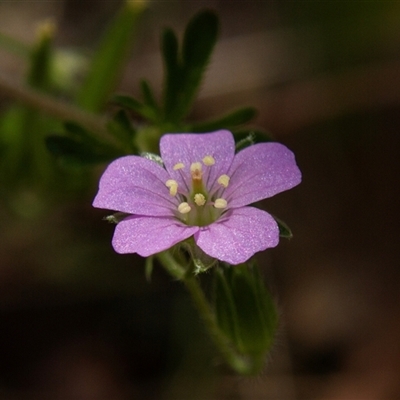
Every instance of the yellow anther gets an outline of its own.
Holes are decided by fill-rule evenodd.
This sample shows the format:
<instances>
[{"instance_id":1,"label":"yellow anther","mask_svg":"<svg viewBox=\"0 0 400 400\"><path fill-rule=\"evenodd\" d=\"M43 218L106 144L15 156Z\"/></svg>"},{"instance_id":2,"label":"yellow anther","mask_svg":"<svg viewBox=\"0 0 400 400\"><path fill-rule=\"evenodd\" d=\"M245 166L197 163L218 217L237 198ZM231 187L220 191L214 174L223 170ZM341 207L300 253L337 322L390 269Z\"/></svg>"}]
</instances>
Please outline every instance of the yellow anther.
<instances>
[{"instance_id":1,"label":"yellow anther","mask_svg":"<svg viewBox=\"0 0 400 400\"><path fill-rule=\"evenodd\" d=\"M203 161L204 165L209 166L211 166L215 164L215 159L210 155L208 155L204 157L202 161Z\"/></svg>"},{"instance_id":2,"label":"yellow anther","mask_svg":"<svg viewBox=\"0 0 400 400\"><path fill-rule=\"evenodd\" d=\"M224 174L220 176L217 181L219 184L225 188L228 187L230 179L230 177L228 175Z\"/></svg>"},{"instance_id":3,"label":"yellow anther","mask_svg":"<svg viewBox=\"0 0 400 400\"><path fill-rule=\"evenodd\" d=\"M193 181L194 180L201 180L202 176L202 164L199 162L195 162L191 164L190 169Z\"/></svg>"},{"instance_id":4,"label":"yellow anther","mask_svg":"<svg viewBox=\"0 0 400 400\"><path fill-rule=\"evenodd\" d=\"M181 163L178 163L173 166L173 170L179 170L184 168L184 164L180 162Z\"/></svg>"},{"instance_id":5,"label":"yellow anther","mask_svg":"<svg viewBox=\"0 0 400 400\"><path fill-rule=\"evenodd\" d=\"M165 184L169 189L169 191L170 195L175 196L177 194L178 184L175 180L171 179L168 179Z\"/></svg>"},{"instance_id":6,"label":"yellow anther","mask_svg":"<svg viewBox=\"0 0 400 400\"><path fill-rule=\"evenodd\" d=\"M180 203L178 207L178 211L182 214L186 214L190 212L191 210L191 208L187 202L184 202Z\"/></svg>"},{"instance_id":7,"label":"yellow anther","mask_svg":"<svg viewBox=\"0 0 400 400\"><path fill-rule=\"evenodd\" d=\"M225 199L219 198L217 199L216 199L214 203L214 207L218 209L223 209L227 207L227 201Z\"/></svg>"},{"instance_id":8,"label":"yellow anther","mask_svg":"<svg viewBox=\"0 0 400 400\"><path fill-rule=\"evenodd\" d=\"M206 203L206 199L204 195L200 193L198 193L194 195L194 201L198 206L202 206Z\"/></svg>"}]
</instances>

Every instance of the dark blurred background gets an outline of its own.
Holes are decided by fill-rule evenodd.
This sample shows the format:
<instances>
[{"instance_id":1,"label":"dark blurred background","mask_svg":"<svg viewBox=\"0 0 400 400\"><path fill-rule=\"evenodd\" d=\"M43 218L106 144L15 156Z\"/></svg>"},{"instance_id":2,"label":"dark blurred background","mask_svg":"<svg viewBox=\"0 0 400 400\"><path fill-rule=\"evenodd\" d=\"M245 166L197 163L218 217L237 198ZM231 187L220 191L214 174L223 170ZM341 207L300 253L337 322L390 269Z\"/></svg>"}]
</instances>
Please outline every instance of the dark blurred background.
<instances>
[{"instance_id":1,"label":"dark blurred background","mask_svg":"<svg viewBox=\"0 0 400 400\"><path fill-rule=\"evenodd\" d=\"M385 1L235 1L227 0L191 1L151 1L141 21L130 58L120 84L122 92L137 94L139 78L145 77L161 90L162 68L158 42L162 27L172 26L180 35L192 14L205 7L214 9L221 18L221 34L191 118L208 118L238 106L253 105L260 111L256 123L294 151L303 174L303 184L264 202L265 209L289 223L295 237L258 256L268 286L276 296L282 320L274 349L263 374L255 378L239 378L224 369L210 344L184 290L157 266L149 284L144 275L143 259L134 255L115 255L109 242L114 228L102 220L105 212L90 208L101 169L94 170L95 180L78 196L72 196L34 212L29 190L13 197L14 205L4 201L0 209L0 399L222 399L295 399L364 400L400 399L400 313L399 290L400 277L397 230L399 219L398 203L400 124L400 2ZM0 30L29 45L38 23L51 17L57 25L56 47L73 52L77 64L92 52L106 25L122 2L114 1L63 0L52 2L0 1ZM23 79L27 67L18 55L0 48L0 70L17 80ZM0 92L0 113L12 102Z\"/></svg>"}]
</instances>

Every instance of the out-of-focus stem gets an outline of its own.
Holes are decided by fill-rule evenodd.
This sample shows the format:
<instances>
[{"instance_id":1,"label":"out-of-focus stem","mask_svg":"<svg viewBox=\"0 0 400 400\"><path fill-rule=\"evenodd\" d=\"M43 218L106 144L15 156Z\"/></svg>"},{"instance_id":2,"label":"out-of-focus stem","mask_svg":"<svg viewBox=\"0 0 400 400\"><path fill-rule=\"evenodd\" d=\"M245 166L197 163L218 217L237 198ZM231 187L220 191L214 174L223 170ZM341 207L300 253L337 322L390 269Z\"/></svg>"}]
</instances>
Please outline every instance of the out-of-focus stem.
<instances>
[{"instance_id":1,"label":"out-of-focus stem","mask_svg":"<svg viewBox=\"0 0 400 400\"><path fill-rule=\"evenodd\" d=\"M27 87L15 83L0 73L0 93L10 97L17 101L21 102L48 115L50 115L63 121L74 121L88 130L91 134L95 135L98 139L115 147L120 147L120 144L110 135L106 129L106 120L104 117L86 112L72 105Z\"/></svg>"}]
</instances>

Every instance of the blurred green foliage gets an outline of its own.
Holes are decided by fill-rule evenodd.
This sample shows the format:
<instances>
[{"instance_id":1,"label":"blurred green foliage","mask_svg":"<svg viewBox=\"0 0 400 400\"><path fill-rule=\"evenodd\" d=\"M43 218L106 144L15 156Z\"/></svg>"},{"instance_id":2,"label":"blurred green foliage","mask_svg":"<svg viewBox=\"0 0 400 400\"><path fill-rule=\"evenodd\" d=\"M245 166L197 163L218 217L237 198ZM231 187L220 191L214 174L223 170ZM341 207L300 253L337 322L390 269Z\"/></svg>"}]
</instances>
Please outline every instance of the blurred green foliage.
<instances>
[{"instance_id":1,"label":"blurred green foliage","mask_svg":"<svg viewBox=\"0 0 400 400\"><path fill-rule=\"evenodd\" d=\"M314 1L310 2L304 1L280 2L278 6L285 23L292 27L311 30L313 37L318 43L319 51L318 57L322 63L321 67L326 70L333 70L381 59L383 54L382 49L385 53L393 45L397 48L396 44L400 19L400 10L398 2L388 1L352 1Z\"/></svg>"},{"instance_id":2,"label":"blurred green foliage","mask_svg":"<svg viewBox=\"0 0 400 400\"><path fill-rule=\"evenodd\" d=\"M72 84L65 94L82 110L76 119L77 113L71 115L66 107L64 118L56 118L34 109L27 105L13 105L0 116L0 150L2 154L0 178L8 192L14 187L39 193L44 203L54 196L58 198L69 192L83 191L89 184L85 167L107 162L125 154L136 154L142 151L157 153L159 139L164 132L203 132L226 128L239 133L238 141L255 131L243 127L257 115L254 108L246 107L208 121L191 123L187 120L217 39L218 29L218 18L214 12L207 10L200 12L191 19L186 29L181 44L172 29L165 29L162 35L161 44L165 70L162 103L160 105L146 79L141 81L141 101L124 94L114 95L112 102L118 110L107 118L101 132L87 126L84 118L93 118L93 113L102 113L106 106L124 68L133 42L134 34L146 4L142 2L126 2L112 19L91 59L86 62L86 74L80 87ZM27 52L24 46L17 46L17 53L30 54L26 60L29 66L26 81L27 86L42 94L45 100L56 102L62 88L60 74L72 76L79 63L70 63L71 69L69 74L59 69L61 55L65 61L65 53L54 48L55 25L46 21L38 31L37 43ZM14 43L12 38L5 39L1 42L8 48ZM113 139L113 145L104 140L104 134ZM70 55L67 59L79 61L79 56ZM258 131L257 136L264 135Z\"/></svg>"},{"instance_id":3,"label":"blurred green foliage","mask_svg":"<svg viewBox=\"0 0 400 400\"><path fill-rule=\"evenodd\" d=\"M77 104L84 109L89 111L96 112L102 111L117 83L121 73L125 66L134 38L134 33L137 28L138 22L141 15L145 8L145 2L130 2L128 0L114 17L104 34L98 46L97 51L93 54L88 73L79 91L77 98Z\"/></svg>"}]
</instances>

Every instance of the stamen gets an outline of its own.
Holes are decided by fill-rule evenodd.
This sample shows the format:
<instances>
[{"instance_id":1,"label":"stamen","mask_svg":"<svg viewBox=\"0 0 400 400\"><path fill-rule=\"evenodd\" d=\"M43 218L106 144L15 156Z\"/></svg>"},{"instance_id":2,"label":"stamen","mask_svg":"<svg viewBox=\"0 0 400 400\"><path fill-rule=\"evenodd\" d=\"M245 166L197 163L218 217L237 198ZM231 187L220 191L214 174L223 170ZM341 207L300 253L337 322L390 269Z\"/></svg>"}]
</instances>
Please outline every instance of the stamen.
<instances>
[{"instance_id":1,"label":"stamen","mask_svg":"<svg viewBox=\"0 0 400 400\"><path fill-rule=\"evenodd\" d=\"M190 212L191 210L191 208L187 202L184 202L180 203L178 207L178 211L182 214L186 214Z\"/></svg>"},{"instance_id":2,"label":"stamen","mask_svg":"<svg viewBox=\"0 0 400 400\"><path fill-rule=\"evenodd\" d=\"M220 176L217 181L219 184L225 188L227 188L229 184L230 178L228 175L224 174Z\"/></svg>"},{"instance_id":3,"label":"stamen","mask_svg":"<svg viewBox=\"0 0 400 400\"><path fill-rule=\"evenodd\" d=\"M215 164L215 159L210 155L208 155L204 157L202 161L203 161L204 165L209 166L211 166Z\"/></svg>"},{"instance_id":4,"label":"stamen","mask_svg":"<svg viewBox=\"0 0 400 400\"><path fill-rule=\"evenodd\" d=\"M184 164L180 162L181 163L178 163L173 166L173 170L179 170L184 168Z\"/></svg>"},{"instance_id":5,"label":"stamen","mask_svg":"<svg viewBox=\"0 0 400 400\"><path fill-rule=\"evenodd\" d=\"M170 179L166 181L165 185L169 188L169 192L171 196L175 196L177 194L178 184L175 180L171 179Z\"/></svg>"},{"instance_id":6,"label":"stamen","mask_svg":"<svg viewBox=\"0 0 400 400\"><path fill-rule=\"evenodd\" d=\"M203 206L206 202L205 196L203 194L199 193L198 193L194 195L194 202L199 206Z\"/></svg>"},{"instance_id":7,"label":"stamen","mask_svg":"<svg viewBox=\"0 0 400 400\"><path fill-rule=\"evenodd\" d=\"M202 178L202 164L199 162L195 162L191 164L190 169L193 181L194 180L198 180L199 182Z\"/></svg>"},{"instance_id":8,"label":"stamen","mask_svg":"<svg viewBox=\"0 0 400 400\"><path fill-rule=\"evenodd\" d=\"M219 199L216 199L214 203L214 207L218 209L223 209L227 207L227 202L226 200L222 198L217 198Z\"/></svg>"}]
</instances>

